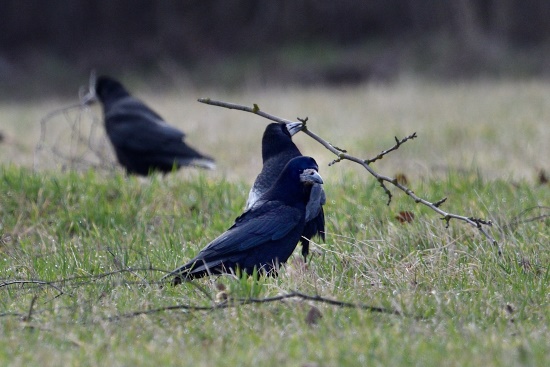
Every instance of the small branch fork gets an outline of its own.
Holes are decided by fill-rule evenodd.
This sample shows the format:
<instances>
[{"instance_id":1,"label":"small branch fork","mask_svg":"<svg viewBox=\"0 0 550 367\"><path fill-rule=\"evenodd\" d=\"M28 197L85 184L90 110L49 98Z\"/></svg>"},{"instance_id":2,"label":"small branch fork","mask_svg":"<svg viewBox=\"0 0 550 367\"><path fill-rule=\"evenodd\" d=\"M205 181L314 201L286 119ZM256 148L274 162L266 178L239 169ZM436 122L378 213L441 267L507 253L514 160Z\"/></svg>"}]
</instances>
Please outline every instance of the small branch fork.
<instances>
[{"instance_id":1,"label":"small branch fork","mask_svg":"<svg viewBox=\"0 0 550 367\"><path fill-rule=\"evenodd\" d=\"M479 218L468 217L446 212L439 207L448 199L446 197L435 202L431 202L417 196L412 190L400 183L397 179L382 175L373 170L370 164L381 159L389 153L396 150L404 143L417 137L416 132L402 139L395 138L396 144L392 147L380 153L375 158L363 160L348 154L346 150L335 146L317 135L308 128L306 124L308 119L298 119L303 125L302 131L325 147L328 150L338 157L329 164L330 166L343 160L348 160L356 163L364 167L371 175L375 177L388 197L387 205L391 204L392 194L385 184L388 183L396 187L402 191L416 202L426 206L442 216L440 219L446 222L447 228L451 219L454 219L468 223L476 228L494 245L498 248L498 255L502 254L499 244L486 230L483 226L492 226L492 221ZM295 122L269 114L261 110L256 103L251 107L225 102L213 100L206 98L201 98L197 100L204 104L253 113L260 116L275 122L284 123L291 123Z\"/></svg>"}]
</instances>

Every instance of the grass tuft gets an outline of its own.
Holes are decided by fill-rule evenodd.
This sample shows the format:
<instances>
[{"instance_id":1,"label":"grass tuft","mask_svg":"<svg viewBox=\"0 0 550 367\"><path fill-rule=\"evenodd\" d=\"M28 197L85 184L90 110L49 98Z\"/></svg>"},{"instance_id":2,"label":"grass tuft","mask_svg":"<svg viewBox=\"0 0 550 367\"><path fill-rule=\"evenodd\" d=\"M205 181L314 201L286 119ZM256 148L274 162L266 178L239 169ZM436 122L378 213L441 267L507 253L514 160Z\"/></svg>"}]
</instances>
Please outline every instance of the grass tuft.
<instances>
[{"instance_id":1,"label":"grass tuft","mask_svg":"<svg viewBox=\"0 0 550 367\"><path fill-rule=\"evenodd\" d=\"M486 181L476 174L450 172L446 178L418 182L414 190L428 197L450 196L445 208L457 212L465 210L494 219L493 232L503 245L503 256L474 229L452 220L449 228L431 212L400 198L388 207L376 184L352 175L327 185L327 242L313 246L313 254L306 264L297 252L276 278L224 277L200 280L177 287L159 287L158 280L168 271L195 255L197 251L230 225L244 205L245 184L212 179L202 174L186 179L156 176L144 181L118 173L105 176L92 172L36 172L9 164L0 168L0 193L2 198L1 291L0 312L5 343L0 347L0 361L14 365L36 365L47 360L49 365L89 363L96 364L156 363L194 365L262 363L266 365L315 363L322 365L369 364L394 365L428 364L439 365L515 365L527 360L538 366L545 363L549 351L545 336L550 325L548 308L550 263L546 248L550 234L550 217L529 221L531 210L520 221L516 215L550 200L548 189L528 182ZM133 313L181 305L208 307L238 299L271 297L293 291L398 311L404 316L387 315L295 299L271 303L243 305L209 311L178 309L137 315ZM415 214L412 222L400 222L395 215L404 210ZM312 305L316 310L315 322L311 321ZM26 350L16 347L24 341Z\"/></svg>"},{"instance_id":2,"label":"grass tuft","mask_svg":"<svg viewBox=\"0 0 550 367\"><path fill-rule=\"evenodd\" d=\"M223 91L185 91L185 96L135 93L173 123L186 131L190 144L217 158L219 170L212 172L190 170L142 179L125 176L121 170L64 171L57 162L32 169L34 146L39 138L41 116L68 103L53 101L24 105L0 105L3 140L0 144L0 322L3 338L0 347L0 365L20 366L35 365L260 365L267 366L399 365L492 366L548 365L550 254L550 189L536 174L548 170L548 85L541 82L480 82L448 86L404 80L399 83L335 89L299 88L233 91L228 98ZM286 118L309 117L308 128L365 160L394 145L394 136L401 138L416 131L419 137L372 165L381 173L397 177L417 194L433 202L447 197L443 210L493 221L492 234L502 246L503 256L475 228L451 219L449 226L434 213L393 189L391 206L378 183L349 161L326 167L334 158L310 139L300 134L293 137L304 153L317 158L326 189L326 243L316 243L306 264L297 250L276 279L226 276L199 280L174 287L158 284L160 277L186 261L227 228L242 211L250 184L260 168L260 137L266 122L234 111L219 110L196 103L194 97L210 97L250 105L257 103L263 110ZM241 304L242 299L268 299L296 292L343 302L339 307L316 299L287 298L274 302ZM365 310L364 305L398 311L400 315ZM67 121L52 119L49 126L63 129ZM344 307L348 302L362 307ZM97 118L98 109L88 111Z\"/></svg>"}]
</instances>

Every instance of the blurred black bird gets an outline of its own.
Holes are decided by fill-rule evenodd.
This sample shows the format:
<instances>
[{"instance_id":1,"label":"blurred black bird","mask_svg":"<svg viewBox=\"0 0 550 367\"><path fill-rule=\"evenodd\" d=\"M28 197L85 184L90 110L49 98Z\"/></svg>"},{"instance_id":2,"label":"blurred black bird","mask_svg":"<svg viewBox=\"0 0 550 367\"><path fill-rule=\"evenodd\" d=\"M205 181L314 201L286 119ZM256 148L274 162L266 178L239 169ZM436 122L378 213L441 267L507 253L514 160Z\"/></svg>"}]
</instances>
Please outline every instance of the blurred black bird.
<instances>
[{"instance_id":1,"label":"blurred black bird","mask_svg":"<svg viewBox=\"0 0 550 367\"><path fill-rule=\"evenodd\" d=\"M305 224L306 209L312 186L323 184L322 178L318 173L318 167L314 159L310 157L301 156L293 159L285 166L276 180L271 186L251 207L235 220L233 226L201 250L199 254L187 263L167 275L163 279L172 278L172 284L177 285L184 281L209 275L235 272L239 269L248 274L252 274L255 268L259 273L276 274L277 266L287 261L294 250L303 231Z\"/></svg>"},{"instance_id":2,"label":"blurred black bird","mask_svg":"<svg viewBox=\"0 0 550 367\"><path fill-rule=\"evenodd\" d=\"M185 134L176 128L169 125L155 112L138 99L131 96L121 83L109 77L103 76L97 79L95 87L97 95L103 106L104 117L107 134L114 148L118 161L126 170L128 174L148 175L152 171L170 172L174 167L193 166L211 169L215 168L215 163L213 159L200 153L189 146L183 141Z\"/></svg>"},{"instance_id":3,"label":"blurred black bird","mask_svg":"<svg viewBox=\"0 0 550 367\"><path fill-rule=\"evenodd\" d=\"M303 156L292 140L292 136L301 130L303 125L300 121L292 123L272 123L267 126L262 137L262 153L263 165L262 170L256 179L250 191L246 206L246 209L250 208L258 199L261 195L267 191L285 166L292 158ZM319 236L324 242L325 224L323 205L327 202L323 186L319 184L314 184L311 190L310 196L306 210L306 225L302 234L300 241L302 245L302 254L306 262L309 252L309 241L315 236Z\"/></svg>"}]
</instances>

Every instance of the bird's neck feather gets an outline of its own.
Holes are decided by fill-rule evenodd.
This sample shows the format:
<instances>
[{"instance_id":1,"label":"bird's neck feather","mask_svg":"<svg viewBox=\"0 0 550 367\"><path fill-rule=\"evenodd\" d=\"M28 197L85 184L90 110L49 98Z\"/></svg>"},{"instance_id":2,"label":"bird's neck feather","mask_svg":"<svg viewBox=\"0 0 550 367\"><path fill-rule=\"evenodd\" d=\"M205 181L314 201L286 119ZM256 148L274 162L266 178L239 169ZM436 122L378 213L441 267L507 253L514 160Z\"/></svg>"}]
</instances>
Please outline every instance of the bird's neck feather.
<instances>
[{"instance_id":1,"label":"bird's neck feather","mask_svg":"<svg viewBox=\"0 0 550 367\"><path fill-rule=\"evenodd\" d=\"M287 137L264 137L262 144L262 156L263 162L279 154L283 154L288 155L293 157L301 155L300 151L292 141L290 137L286 138Z\"/></svg>"},{"instance_id":2,"label":"bird's neck feather","mask_svg":"<svg viewBox=\"0 0 550 367\"><path fill-rule=\"evenodd\" d=\"M306 206L311 190L311 185L305 185L296 177L279 177L276 183L265 194L264 198L270 200L275 200L283 202L291 206ZM284 191L279 190L283 186Z\"/></svg>"}]
</instances>

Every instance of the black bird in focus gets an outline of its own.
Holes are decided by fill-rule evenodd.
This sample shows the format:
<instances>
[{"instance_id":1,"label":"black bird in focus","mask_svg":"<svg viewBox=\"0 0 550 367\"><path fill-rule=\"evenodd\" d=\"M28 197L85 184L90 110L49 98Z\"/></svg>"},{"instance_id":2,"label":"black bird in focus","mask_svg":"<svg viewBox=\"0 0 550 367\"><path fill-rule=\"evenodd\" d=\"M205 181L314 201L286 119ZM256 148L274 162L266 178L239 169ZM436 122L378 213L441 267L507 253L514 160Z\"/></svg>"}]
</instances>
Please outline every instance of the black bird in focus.
<instances>
[{"instance_id":1,"label":"black bird in focus","mask_svg":"<svg viewBox=\"0 0 550 367\"><path fill-rule=\"evenodd\" d=\"M252 207L236 219L234 225L202 249L196 257L164 277L163 279L172 278L172 284L177 285L184 281L209 275L235 272L239 269L249 274L253 273L254 269L261 273L276 274L277 266L287 261L296 246L305 226L306 208L312 186L323 184L322 178L318 173L318 167L314 159L310 157L301 156L293 159L286 165L276 180L271 186L255 203Z\"/></svg>"},{"instance_id":2,"label":"black bird in focus","mask_svg":"<svg viewBox=\"0 0 550 367\"><path fill-rule=\"evenodd\" d=\"M148 175L151 171L170 172L174 167L191 166L212 169L216 167L213 159L198 152L184 142L185 133L169 125L155 112L138 99L131 96L121 83L109 77L103 76L98 78L95 85L96 93L103 106L104 117L107 134L114 148L118 161L126 170L128 174Z\"/></svg>"},{"instance_id":3,"label":"black bird in focus","mask_svg":"<svg viewBox=\"0 0 550 367\"><path fill-rule=\"evenodd\" d=\"M250 191L246 207L247 210L256 202L261 195L267 191L285 166L292 158L303 156L292 140L292 136L301 130L303 125L300 121L293 123L272 123L267 126L262 137L262 155L263 165L262 170L256 179ZM306 225L302 234L300 241L302 245L302 254L306 262L309 252L309 240L315 236L319 236L324 242L325 223L323 206L327 200L323 188L320 184L314 184L311 190L310 196L306 210Z\"/></svg>"}]
</instances>

